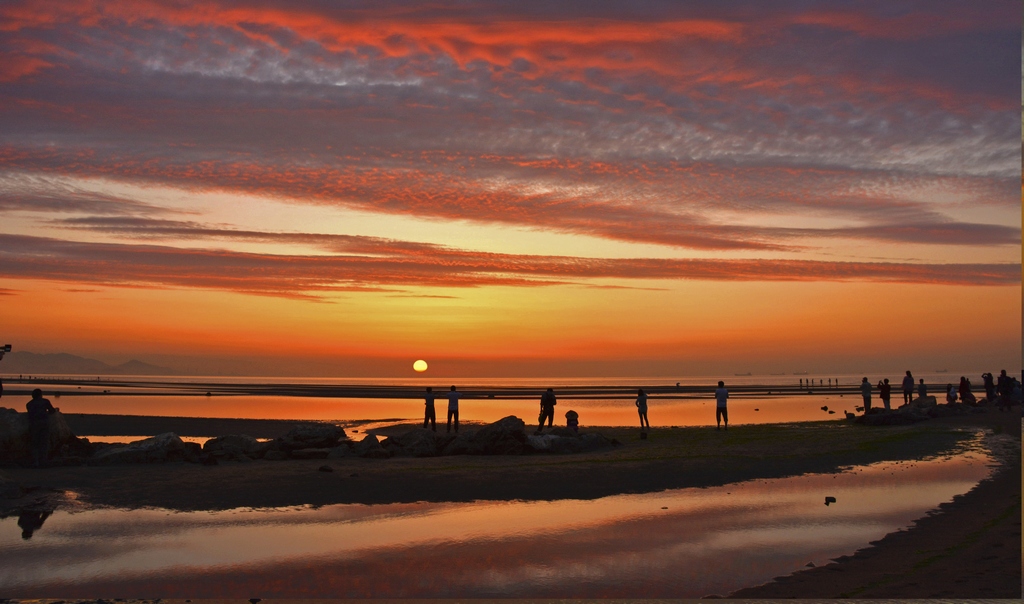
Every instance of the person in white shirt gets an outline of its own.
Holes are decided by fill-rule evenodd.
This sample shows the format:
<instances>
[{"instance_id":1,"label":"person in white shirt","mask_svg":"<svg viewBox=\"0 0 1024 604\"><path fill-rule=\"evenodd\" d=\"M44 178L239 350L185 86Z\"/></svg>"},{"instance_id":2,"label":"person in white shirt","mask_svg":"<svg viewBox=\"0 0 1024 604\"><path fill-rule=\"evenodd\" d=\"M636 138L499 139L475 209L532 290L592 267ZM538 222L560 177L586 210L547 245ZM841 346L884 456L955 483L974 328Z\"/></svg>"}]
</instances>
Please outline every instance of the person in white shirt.
<instances>
[{"instance_id":1,"label":"person in white shirt","mask_svg":"<svg viewBox=\"0 0 1024 604\"><path fill-rule=\"evenodd\" d=\"M866 377L864 377L860 386L860 389L862 394L864 406L864 413L867 414L871 406L871 400L872 386Z\"/></svg>"},{"instance_id":2,"label":"person in white shirt","mask_svg":"<svg viewBox=\"0 0 1024 604\"><path fill-rule=\"evenodd\" d=\"M724 385L723 381L718 381L718 387L715 391L716 405L716 430L720 430L724 420L725 428L728 431L728 417L727 408L728 392Z\"/></svg>"},{"instance_id":3,"label":"person in white shirt","mask_svg":"<svg viewBox=\"0 0 1024 604\"><path fill-rule=\"evenodd\" d=\"M448 407L447 432L451 432L453 417L454 421L455 432L458 433L459 425L459 399L461 395L457 390L455 385L452 385L449 392L448 397L449 402Z\"/></svg>"}]
</instances>

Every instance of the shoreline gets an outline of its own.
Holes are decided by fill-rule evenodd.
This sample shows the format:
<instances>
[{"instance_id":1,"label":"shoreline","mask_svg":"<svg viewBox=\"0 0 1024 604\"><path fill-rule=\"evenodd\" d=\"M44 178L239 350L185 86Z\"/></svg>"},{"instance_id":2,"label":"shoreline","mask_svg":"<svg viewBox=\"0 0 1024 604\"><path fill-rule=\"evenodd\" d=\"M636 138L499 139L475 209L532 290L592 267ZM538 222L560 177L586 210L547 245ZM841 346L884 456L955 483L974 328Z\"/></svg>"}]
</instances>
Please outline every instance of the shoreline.
<instances>
[{"instance_id":1,"label":"shoreline","mask_svg":"<svg viewBox=\"0 0 1024 604\"><path fill-rule=\"evenodd\" d=\"M870 427L831 422L739 426L720 434L712 428L653 429L649 440L639 440L636 428L596 428L597 432L624 442L624 447L575 455L552 455L328 460L332 473L317 472L324 460L228 462L212 467L184 464L54 467L43 470L4 467L0 472L31 490L19 505L61 505L62 493L71 492L75 505L182 510L221 510L245 507L287 507L295 505L367 504L433 501L594 499L622 493L649 493L675 488L723 485L752 479L834 472L849 466L885 460L916 459L958 451L981 429L1010 442L1009 451L997 459L1001 470L964 495L919 519L911 529L889 534L871 547L840 558L832 563L735 592L728 597L1020 597L1020 415L995 412L934 420L910 426ZM994 567L987 548L1006 552ZM1012 501L1001 507L986 504L993 498ZM96 421L111 420L118 416L100 416ZM16 502L8 501L5 517Z\"/></svg>"},{"instance_id":2,"label":"shoreline","mask_svg":"<svg viewBox=\"0 0 1024 604\"><path fill-rule=\"evenodd\" d=\"M245 382L136 380L126 377L108 376L101 381L77 377L24 379L6 377L4 395L29 397L34 388L43 388L49 397L51 389L63 396L101 395L110 396L291 396L295 397L420 399L427 385L371 384L338 384ZM538 398L548 387L554 387L559 399L627 400L635 398L637 388L642 387L651 396L670 400L700 398L713 395L718 381L699 384L667 384L659 380L648 382L638 378L629 384L566 384L554 379L547 385L516 385L480 384L478 379L466 379L470 384L458 387L465 399L521 400ZM823 394L860 395L859 383L814 385L775 381L752 383L731 383L728 378L724 378L731 395L766 397ZM439 387L461 382L458 378L446 378L432 384L437 394L444 394Z\"/></svg>"},{"instance_id":3,"label":"shoreline","mask_svg":"<svg viewBox=\"0 0 1024 604\"><path fill-rule=\"evenodd\" d=\"M981 481L968 492L943 503L912 523L908 529L890 533L864 548L832 560L829 564L795 572L760 585L743 588L724 596L730 599L775 599L808 598L834 599L861 598L918 599L979 598L1018 599L1022 597L1021 497L1022 475L1020 433L1016 439L1008 438L996 456L998 464L991 475Z\"/></svg>"}]
</instances>

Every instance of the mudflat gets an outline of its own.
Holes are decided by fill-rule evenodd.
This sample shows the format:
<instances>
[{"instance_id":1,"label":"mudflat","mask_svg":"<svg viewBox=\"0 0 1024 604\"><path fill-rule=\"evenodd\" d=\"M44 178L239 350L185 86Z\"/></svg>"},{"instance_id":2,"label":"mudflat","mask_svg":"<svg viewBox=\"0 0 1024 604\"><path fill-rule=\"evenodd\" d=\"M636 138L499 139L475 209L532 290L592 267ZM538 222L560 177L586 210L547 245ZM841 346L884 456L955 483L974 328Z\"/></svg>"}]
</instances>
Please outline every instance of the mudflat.
<instances>
[{"instance_id":1,"label":"mudflat","mask_svg":"<svg viewBox=\"0 0 1024 604\"><path fill-rule=\"evenodd\" d=\"M720 485L752 479L835 472L847 466L886 460L907 460L954 452L971 443L981 429L998 436L1000 469L970 492L919 520L913 528L887 536L872 547L830 564L732 594L737 598L832 597L964 597L1017 598L1021 596L1020 417L1015 413L989 413L933 420L909 426L869 427L838 421L739 426L721 432L710 427L656 428L642 441L636 428L594 428L623 445L586 454L502 456L223 462L215 466L182 463L2 469L9 479L31 490L29 497L47 497L56 505L68 492L85 504L132 508L153 506L177 510L216 510L246 507L432 501L589 499L616 494L654 492L666 489ZM112 433L118 433L118 416L104 416Z\"/></svg>"}]
</instances>

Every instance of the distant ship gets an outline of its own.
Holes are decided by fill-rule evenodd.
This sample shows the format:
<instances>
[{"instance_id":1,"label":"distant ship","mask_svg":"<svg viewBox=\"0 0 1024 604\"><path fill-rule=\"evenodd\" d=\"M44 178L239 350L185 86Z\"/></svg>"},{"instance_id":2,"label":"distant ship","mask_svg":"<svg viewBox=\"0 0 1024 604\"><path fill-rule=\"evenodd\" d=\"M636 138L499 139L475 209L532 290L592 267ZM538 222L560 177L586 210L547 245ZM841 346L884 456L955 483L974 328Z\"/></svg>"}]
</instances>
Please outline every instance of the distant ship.
<instances>
[{"instance_id":1,"label":"distant ship","mask_svg":"<svg viewBox=\"0 0 1024 604\"><path fill-rule=\"evenodd\" d=\"M733 375L742 377L745 376L752 376L752 373L748 372L746 373L736 373Z\"/></svg>"}]
</instances>

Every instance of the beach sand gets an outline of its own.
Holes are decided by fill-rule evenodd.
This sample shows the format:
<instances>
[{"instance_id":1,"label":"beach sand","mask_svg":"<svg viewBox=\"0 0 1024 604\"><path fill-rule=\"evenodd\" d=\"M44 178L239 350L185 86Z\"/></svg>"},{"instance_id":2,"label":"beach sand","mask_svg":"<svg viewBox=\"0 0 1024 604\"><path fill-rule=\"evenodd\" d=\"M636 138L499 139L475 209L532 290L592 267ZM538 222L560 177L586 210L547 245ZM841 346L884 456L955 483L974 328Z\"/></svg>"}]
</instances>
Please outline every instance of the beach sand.
<instances>
[{"instance_id":1,"label":"beach sand","mask_svg":"<svg viewBox=\"0 0 1024 604\"><path fill-rule=\"evenodd\" d=\"M914 528L887 536L870 548L827 565L732 594L736 598L839 597L878 597L1019 598L1021 594L1021 514L1020 417L1015 413L990 413L934 420L910 426L875 428L852 425L843 421L741 426L720 433L709 427L654 429L649 440L641 441L635 428L595 428L624 446L593 453L561 456L405 458L229 462L214 466L185 464L54 467L43 470L3 468L4 475L32 491L26 499L59 501L69 493L81 504L132 508L150 506L179 510L218 510L246 507L435 501L588 499L623 493L643 493L675 488L719 485L746 480L838 471L842 467L884 460L914 459L955 451L981 428L988 428L1004 444L999 456L1000 470L969 493L918 521ZM89 420L107 422L107 433L130 433L139 427L131 417L99 416ZM226 419L217 428L239 428ZM325 462L334 472L317 471ZM8 501L8 511L24 502Z\"/></svg>"}]
</instances>

